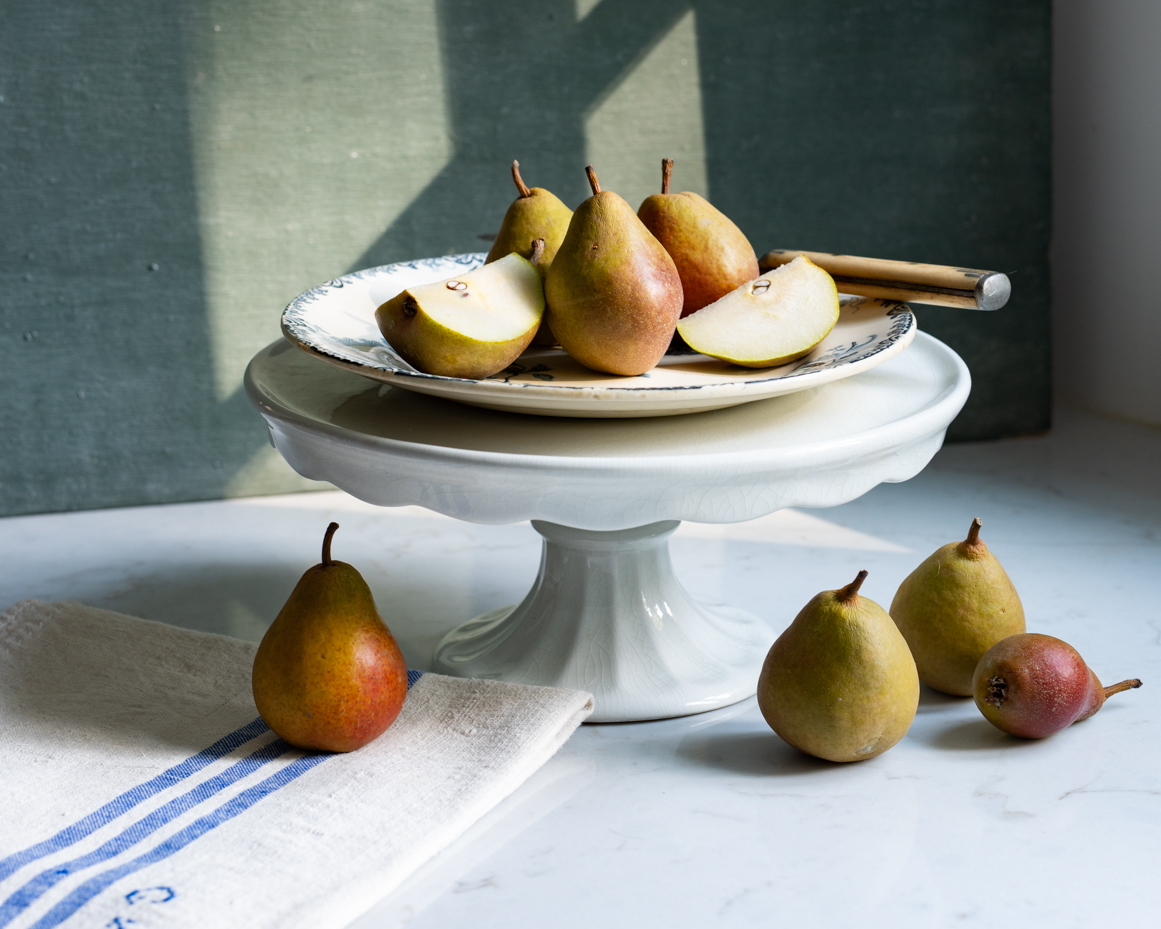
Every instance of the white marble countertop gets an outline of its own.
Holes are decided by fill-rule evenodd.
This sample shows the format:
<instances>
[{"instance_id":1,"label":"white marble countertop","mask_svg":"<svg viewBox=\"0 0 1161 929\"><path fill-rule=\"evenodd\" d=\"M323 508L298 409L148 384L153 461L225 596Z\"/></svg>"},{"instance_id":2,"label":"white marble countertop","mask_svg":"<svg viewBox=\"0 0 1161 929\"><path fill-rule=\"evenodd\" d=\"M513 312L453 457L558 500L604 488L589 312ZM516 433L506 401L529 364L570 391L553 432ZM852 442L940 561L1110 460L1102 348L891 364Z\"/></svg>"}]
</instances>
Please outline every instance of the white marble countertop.
<instances>
[{"instance_id":1,"label":"white marble countertop","mask_svg":"<svg viewBox=\"0 0 1161 929\"><path fill-rule=\"evenodd\" d=\"M361 927L719 925L869 926L874 927L1149 925L1161 917L1161 751L1156 734L1161 715L1161 605L1154 588L1161 576L1161 431L1060 410L1057 430L1045 437L947 448L921 476L827 511L787 511L739 525L682 525L671 544L677 573L693 594L751 610L780 630L815 592L847 583L860 567L871 571L863 592L887 606L899 581L936 546L962 536L974 515L1023 597L1029 628L1071 641L1106 683L1132 676L1143 678L1143 689L1116 697L1093 719L1041 742L1018 742L989 727L971 703L924 690L915 725L897 747L871 761L837 766L797 754L768 730L752 700L705 715L658 722L583 727L543 769L453 846L356 924ZM334 554L363 571L413 667L425 667L440 636L466 618L523 597L536 572L540 540L528 524L478 527L415 509L379 510L334 493L0 519L0 607L25 597L70 598L140 616L256 640L317 553L322 530L331 517L342 523Z\"/></svg>"}]
</instances>

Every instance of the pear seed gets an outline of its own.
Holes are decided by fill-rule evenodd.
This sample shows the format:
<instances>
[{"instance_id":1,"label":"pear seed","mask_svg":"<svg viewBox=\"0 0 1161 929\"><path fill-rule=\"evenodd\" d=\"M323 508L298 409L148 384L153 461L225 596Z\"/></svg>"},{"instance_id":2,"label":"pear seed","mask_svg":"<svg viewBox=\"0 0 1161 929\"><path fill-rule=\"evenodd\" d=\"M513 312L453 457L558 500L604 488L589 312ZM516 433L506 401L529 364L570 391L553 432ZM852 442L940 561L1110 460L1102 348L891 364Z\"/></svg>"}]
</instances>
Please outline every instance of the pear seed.
<instances>
[{"instance_id":1,"label":"pear seed","mask_svg":"<svg viewBox=\"0 0 1161 929\"><path fill-rule=\"evenodd\" d=\"M467 289L468 285L466 282L453 280L447 282L446 287L451 290L456 291L462 291Z\"/></svg>"},{"instance_id":2,"label":"pear seed","mask_svg":"<svg viewBox=\"0 0 1161 929\"><path fill-rule=\"evenodd\" d=\"M770 286L770 280L761 280L756 282L755 282L751 289L751 293L757 295L765 292Z\"/></svg>"}]
</instances>

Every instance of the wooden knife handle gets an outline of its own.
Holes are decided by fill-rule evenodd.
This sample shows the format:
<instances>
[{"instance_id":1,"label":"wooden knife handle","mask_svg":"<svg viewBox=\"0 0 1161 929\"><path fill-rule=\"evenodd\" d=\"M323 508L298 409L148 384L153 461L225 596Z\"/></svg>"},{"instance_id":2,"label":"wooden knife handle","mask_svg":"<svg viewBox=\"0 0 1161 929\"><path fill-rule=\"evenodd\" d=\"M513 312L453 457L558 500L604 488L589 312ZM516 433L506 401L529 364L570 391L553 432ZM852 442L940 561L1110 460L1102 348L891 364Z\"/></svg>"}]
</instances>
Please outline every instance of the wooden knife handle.
<instances>
[{"instance_id":1,"label":"wooden knife handle","mask_svg":"<svg viewBox=\"0 0 1161 929\"><path fill-rule=\"evenodd\" d=\"M1010 297L1011 287L1008 277L1003 273L882 259L785 249L775 249L763 255L759 261L760 270L764 272L789 262L799 256L804 256L833 276L840 292L863 296L980 310L995 310L1004 306Z\"/></svg>"}]
</instances>

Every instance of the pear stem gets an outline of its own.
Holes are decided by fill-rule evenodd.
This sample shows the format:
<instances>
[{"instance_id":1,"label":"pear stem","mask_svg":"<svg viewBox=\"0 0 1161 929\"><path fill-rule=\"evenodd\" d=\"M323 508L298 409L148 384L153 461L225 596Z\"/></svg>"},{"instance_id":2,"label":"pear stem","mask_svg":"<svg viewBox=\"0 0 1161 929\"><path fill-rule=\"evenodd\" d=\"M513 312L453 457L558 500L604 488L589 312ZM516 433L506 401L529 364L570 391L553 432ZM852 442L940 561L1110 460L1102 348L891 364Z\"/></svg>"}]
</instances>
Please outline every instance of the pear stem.
<instances>
[{"instance_id":1,"label":"pear stem","mask_svg":"<svg viewBox=\"0 0 1161 929\"><path fill-rule=\"evenodd\" d=\"M835 597L841 602L848 603L855 598L863 582L868 575L868 571L863 568L858 574L854 580L848 585L837 592Z\"/></svg>"},{"instance_id":2,"label":"pear stem","mask_svg":"<svg viewBox=\"0 0 1161 929\"><path fill-rule=\"evenodd\" d=\"M979 538L979 533L982 526L981 520L978 517L974 518L965 541L965 544L970 545L977 545Z\"/></svg>"},{"instance_id":3,"label":"pear stem","mask_svg":"<svg viewBox=\"0 0 1161 929\"><path fill-rule=\"evenodd\" d=\"M331 543L334 535L339 526L338 522L331 522L326 530L322 546L322 567L330 566L333 562L331 558Z\"/></svg>"},{"instance_id":4,"label":"pear stem","mask_svg":"<svg viewBox=\"0 0 1161 929\"><path fill-rule=\"evenodd\" d=\"M1103 687L1104 696L1107 698L1112 695L1118 693L1131 689L1135 689L1142 686L1142 682L1138 679L1129 679L1110 686Z\"/></svg>"},{"instance_id":5,"label":"pear stem","mask_svg":"<svg viewBox=\"0 0 1161 929\"><path fill-rule=\"evenodd\" d=\"M541 238L532 239L530 261L533 266L537 266L542 258L545 248L545 240Z\"/></svg>"},{"instance_id":6,"label":"pear stem","mask_svg":"<svg viewBox=\"0 0 1161 929\"><path fill-rule=\"evenodd\" d=\"M669 194L671 176L674 163L673 158L664 158L662 161L662 187L661 194Z\"/></svg>"},{"instance_id":7,"label":"pear stem","mask_svg":"<svg viewBox=\"0 0 1161 929\"><path fill-rule=\"evenodd\" d=\"M511 171L515 184L518 189L520 198L527 198L531 196L531 191L526 185L521 176L519 169L519 161L513 160Z\"/></svg>"},{"instance_id":8,"label":"pear stem","mask_svg":"<svg viewBox=\"0 0 1161 929\"><path fill-rule=\"evenodd\" d=\"M594 169L592 165L587 165L585 169L591 187L594 195L598 194L602 192Z\"/></svg>"}]
</instances>

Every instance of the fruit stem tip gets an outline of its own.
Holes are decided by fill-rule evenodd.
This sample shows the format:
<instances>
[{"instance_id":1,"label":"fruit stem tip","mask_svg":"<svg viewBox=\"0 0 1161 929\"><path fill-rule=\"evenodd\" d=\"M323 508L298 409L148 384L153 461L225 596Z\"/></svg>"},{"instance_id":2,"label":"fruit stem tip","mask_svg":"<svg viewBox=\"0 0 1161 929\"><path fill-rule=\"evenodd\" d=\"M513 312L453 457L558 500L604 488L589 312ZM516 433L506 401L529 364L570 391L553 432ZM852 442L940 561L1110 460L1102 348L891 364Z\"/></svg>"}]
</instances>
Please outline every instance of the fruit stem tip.
<instances>
[{"instance_id":1,"label":"fruit stem tip","mask_svg":"<svg viewBox=\"0 0 1161 929\"><path fill-rule=\"evenodd\" d=\"M537 266L541 260L545 249L545 240L542 238L535 238L531 244L531 250L530 261L533 266Z\"/></svg>"},{"instance_id":2,"label":"fruit stem tip","mask_svg":"<svg viewBox=\"0 0 1161 929\"><path fill-rule=\"evenodd\" d=\"M331 553L331 545L332 539L336 531L340 527L338 523L332 521L328 526L324 536L322 548L322 566L326 567L332 564Z\"/></svg>"},{"instance_id":3,"label":"fruit stem tip","mask_svg":"<svg viewBox=\"0 0 1161 929\"><path fill-rule=\"evenodd\" d=\"M526 185L521 176L519 169L519 162L516 160L513 161L511 170L514 182L519 192L519 198L527 198L531 196L531 191Z\"/></svg>"},{"instance_id":4,"label":"fruit stem tip","mask_svg":"<svg viewBox=\"0 0 1161 929\"><path fill-rule=\"evenodd\" d=\"M601 193L601 189L594 169L592 165L587 165L585 169L592 191L594 195Z\"/></svg>"},{"instance_id":5,"label":"fruit stem tip","mask_svg":"<svg viewBox=\"0 0 1161 929\"><path fill-rule=\"evenodd\" d=\"M1103 688L1105 698L1115 694L1131 689L1135 689L1142 686L1141 680L1137 679L1130 679Z\"/></svg>"},{"instance_id":6,"label":"fruit stem tip","mask_svg":"<svg viewBox=\"0 0 1161 929\"><path fill-rule=\"evenodd\" d=\"M965 541L966 545L976 545L979 539L979 533L982 526L982 522L979 517L974 518L970 527L968 535Z\"/></svg>"},{"instance_id":7,"label":"fruit stem tip","mask_svg":"<svg viewBox=\"0 0 1161 929\"><path fill-rule=\"evenodd\" d=\"M662 194L669 194L671 177L674 161L672 158L664 158L662 161Z\"/></svg>"},{"instance_id":8,"label":"fruit stem tip","mask_svg":"<svg viewBox=\"0 0 1161 929\"><path fill-rule=\"evenodd\" d=\"M869 571L862 569L850 584L838 591L836 597L840 601L846 603L850 602L855 598L863 582L868 575Z\"/></svg>"}]
</instances>

